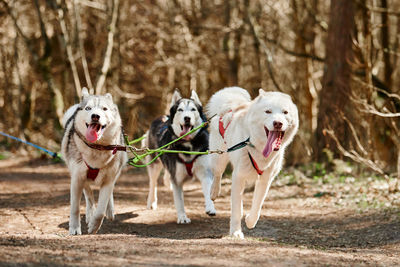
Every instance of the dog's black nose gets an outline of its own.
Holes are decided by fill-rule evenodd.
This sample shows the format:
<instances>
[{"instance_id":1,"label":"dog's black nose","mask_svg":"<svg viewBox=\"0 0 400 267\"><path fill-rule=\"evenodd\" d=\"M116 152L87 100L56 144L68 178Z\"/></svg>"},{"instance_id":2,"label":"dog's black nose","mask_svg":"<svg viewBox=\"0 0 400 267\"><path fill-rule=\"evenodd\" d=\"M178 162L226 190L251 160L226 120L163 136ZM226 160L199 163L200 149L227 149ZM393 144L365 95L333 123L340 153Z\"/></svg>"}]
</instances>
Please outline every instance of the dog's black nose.
<instances>
[{"instance_id":1,"label":"dog's black nose","mask_svg":"<svg viewBox=\"0 0 400 267\"><path fill-rule=\"evenodd\" d=\"M189 124L191 119L189 118L191 117L185 116L184 119L185 124Z\"/></svg>"},{"instance_id":2,"label":"dog's black nose","mask_svg":"<svg viewBox=\"0 0 400 267\"><path fill-rule=\"evenodd\" d=\"M93 122L94 121L99 121L100 117L98 114L92 114L91 118Z\"/></svg>"},{"instance_id":3,"label":"dog's black nose","mask_svg":"<svg viewBox=\"0 0 400 267\"><path fill-rule=\"evenodd\" d=\"M281 129L283 125L282 123L278 121L274 121L273 124L274 128L277 129Z\"/></svg>"}]
</instances>

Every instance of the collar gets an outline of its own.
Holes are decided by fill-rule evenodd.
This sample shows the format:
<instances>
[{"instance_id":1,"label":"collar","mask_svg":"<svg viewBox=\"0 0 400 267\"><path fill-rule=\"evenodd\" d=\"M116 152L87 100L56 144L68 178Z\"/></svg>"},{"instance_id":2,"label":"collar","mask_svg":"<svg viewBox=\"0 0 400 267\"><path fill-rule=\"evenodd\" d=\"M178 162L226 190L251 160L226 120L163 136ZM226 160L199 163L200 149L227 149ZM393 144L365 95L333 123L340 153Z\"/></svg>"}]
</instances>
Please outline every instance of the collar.
<instances>
[{"instance_id":1,"label":"collar","mask_svg":"<svg viewBox=\"0 0 400 267\"><path fill-rule=\"evenodd\" d=\"M100 150L106 150L113 151L112 154L114 154L118 151L125 151L126 153L127 148L126 146L116 145L104 145L89 143L87 142L85 137L75 128L76 129L75 132L80 139L89 147L93 149Z\"/></svg>"}]
</instances>

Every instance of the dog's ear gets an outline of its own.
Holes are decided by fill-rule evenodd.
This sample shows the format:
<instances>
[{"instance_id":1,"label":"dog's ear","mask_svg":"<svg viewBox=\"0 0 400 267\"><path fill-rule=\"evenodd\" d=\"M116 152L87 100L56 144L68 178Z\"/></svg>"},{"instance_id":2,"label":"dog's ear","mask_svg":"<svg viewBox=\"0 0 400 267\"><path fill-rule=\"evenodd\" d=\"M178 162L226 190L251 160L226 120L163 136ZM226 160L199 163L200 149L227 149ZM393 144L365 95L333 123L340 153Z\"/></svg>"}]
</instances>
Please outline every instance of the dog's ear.
<instances>
[{"instance_id":1,"label":"dog's ear","mask_svg":"<svg viewBox=\"0 0 400 267\"><path fill-rule=\"evenodd\" d=\"M174 106L176 103L177 102L182 98L178 90L179 89L175 89L174 93L171 100L171 104L170 107Z\"/></svg>"},{"instance_id":2,"label":"dog's ear","mask_svg":"<svg viewBox=\"0 0 400 267\"><path fill-rule=\"evenodd\" d=\"M259 90L259 95L266 95L267 92L265 91L261 88Z\"/></svg>"},{"instance_id":3,"label":"dog's ear","mask_svg":"<svg viewBox=\"0 0 400 267\"><path fill-rule=\"evenodd\" d=\"M83 100L89 97L89 93L87 88L85 87L83 87L82 90L82 100Z\"/></svg>"},{"instance_id":4,"label":"dog's ear","mask_svg":"<svg viewBox=\"0 0 400 267\"><path fill-rule=\"evenodd\" d=\"M197 105L197 108L199 112L201 118L203 122L206 122L207 120L207 118L203 111L203 107L201 105Z\"/></svg>"},{"instance_id":5,"label":"dog's ear","mask_svg":"<svg viewBox=\"0 0 400 267\"><path fill-rule=\"evenodd\" d=\"M197 94L194 90L192 90L190 99L194 100L194 102L200 106L202 106L202 104Z\"/></svg>"},{"instance_id":6,"label":"dog's ear","mask_svg":"<svg viewBox=\"0 0 400 267\"><path fill-rule=\"evenodd\" d=\"M113 101L112 95L110 93L106 93L104 96L110 100Z\"/></svg>"}]
</instances>

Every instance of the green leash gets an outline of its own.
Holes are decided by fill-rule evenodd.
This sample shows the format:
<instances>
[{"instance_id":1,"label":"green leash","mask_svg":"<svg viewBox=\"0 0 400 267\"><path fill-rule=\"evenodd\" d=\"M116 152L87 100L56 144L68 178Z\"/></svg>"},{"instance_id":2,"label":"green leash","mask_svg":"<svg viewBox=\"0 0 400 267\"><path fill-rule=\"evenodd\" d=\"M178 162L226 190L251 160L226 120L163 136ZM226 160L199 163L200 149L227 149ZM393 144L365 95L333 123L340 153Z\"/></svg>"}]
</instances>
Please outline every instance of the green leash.
<instances>
[{"instance_id":1,"label":"green leash","mask_svg":"<svg viewBox=\"0 0 400 267\"><path fill-rule=\"evenodd\" d=\"M128 159L128 164L135 167L146 167L151 164L161 156L165 153L185 154L194 155L206 155L212 153L222 153L224 152L219 150L213 151L209 151L209 150L201 152L202 151L187 151L171 150L167 148L176 142L198 130L208 125L208 120L185 134L158 148L156 149L151 149L147 148L143 149L137 149L129 145L138 139L131 141L126 141L129 146L130 151L135 157ZM146 157L153 154L158 153L152 160L147 163L143 164L137 164L141 161ZM143 154L137 154L143 152ZM142 139L145 137L141 137Z\"/></svg>"},{"instance_id":2,"label":"green leash","mask_svg":"<svg viewBox=\"0 0 400 267\"><path fill-rule=\"evenodd\" d=\"M144 139L145 135L137 139L130 141L125 137L128 147L130 151L134 156L128 160L128 164L135 167L147 167L155 161L165 153L185 154L192 155L206 155L214 153L222 154L226 152L231 152L242 148L246 146L250 146L255 147L251 143L249 138L227 149L227 151L218 150L196 151L186 151L172 150L168 149L168 147L178 141L196 131L208 125L211 118L207 121L202 123L202 124L183 135L175 139L161 147L154 149L145 148L143 149L138 149L130 145L136 143ZM150 155L155 154L153 153L158 153L153 159L148 162L144 164L139 164L144 158ZM144 154L137 154L142 153Z\"/></svg>"},{"instance_id":3,"label":"green leash","mask_svg":"<svg viewBox=\"0 0 400 267\"><path fill-rule=\"evenodd\" d=\"M141 141L146 138L146 135L144 135L140 137L131 141L127 141L127 144L130 145L137 143Z\"/></svg>"}]
</instances>

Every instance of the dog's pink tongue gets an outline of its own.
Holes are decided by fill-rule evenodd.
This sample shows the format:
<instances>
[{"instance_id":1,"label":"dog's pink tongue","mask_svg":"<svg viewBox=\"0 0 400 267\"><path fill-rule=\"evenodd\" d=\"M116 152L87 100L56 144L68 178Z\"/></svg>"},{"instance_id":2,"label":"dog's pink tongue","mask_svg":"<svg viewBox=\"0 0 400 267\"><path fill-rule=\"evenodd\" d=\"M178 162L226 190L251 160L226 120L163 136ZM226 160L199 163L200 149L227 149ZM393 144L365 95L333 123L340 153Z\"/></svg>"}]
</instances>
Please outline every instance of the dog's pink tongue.
<instances>
[{"instance_id":1,"label":"dog's pink tongue","mask_svg":"<svg viewBox=\"0 0 400 267\"><path fill-rule=\"evenodd\" d=\"M264 157L267 158L270 154L275 148L273 147L274 145L274 143L277 139L279 135L279 132L277 131L269 131L267 142L264 148L263 152L262 152Z\"/></svg>"},{"instance_id":2,"label":"dog's pink tongue","mask_svg":"<svg viewBox=\"0 0 400 267\"><path fill-rule=\"evenodd\" d=\"M89 125L86 131L86 135L85 135L87 140L92 143L98 140L98 134L96 124L93 124Z\"/></svg>"},{"instance_id":3,"label":"dog's pink tongue","mask_svg":"<svg viewBox=\"0 0 400 267\"><path fill-rule=\"evenodd\" d=\"M180 136L184 135L185 134L189 131L191 127L189 126L183 126L183 129L181 133L180 132ZM190 138L189 135L185 137L183 138L187 140Z\"/></svg>"}]
</instances>

